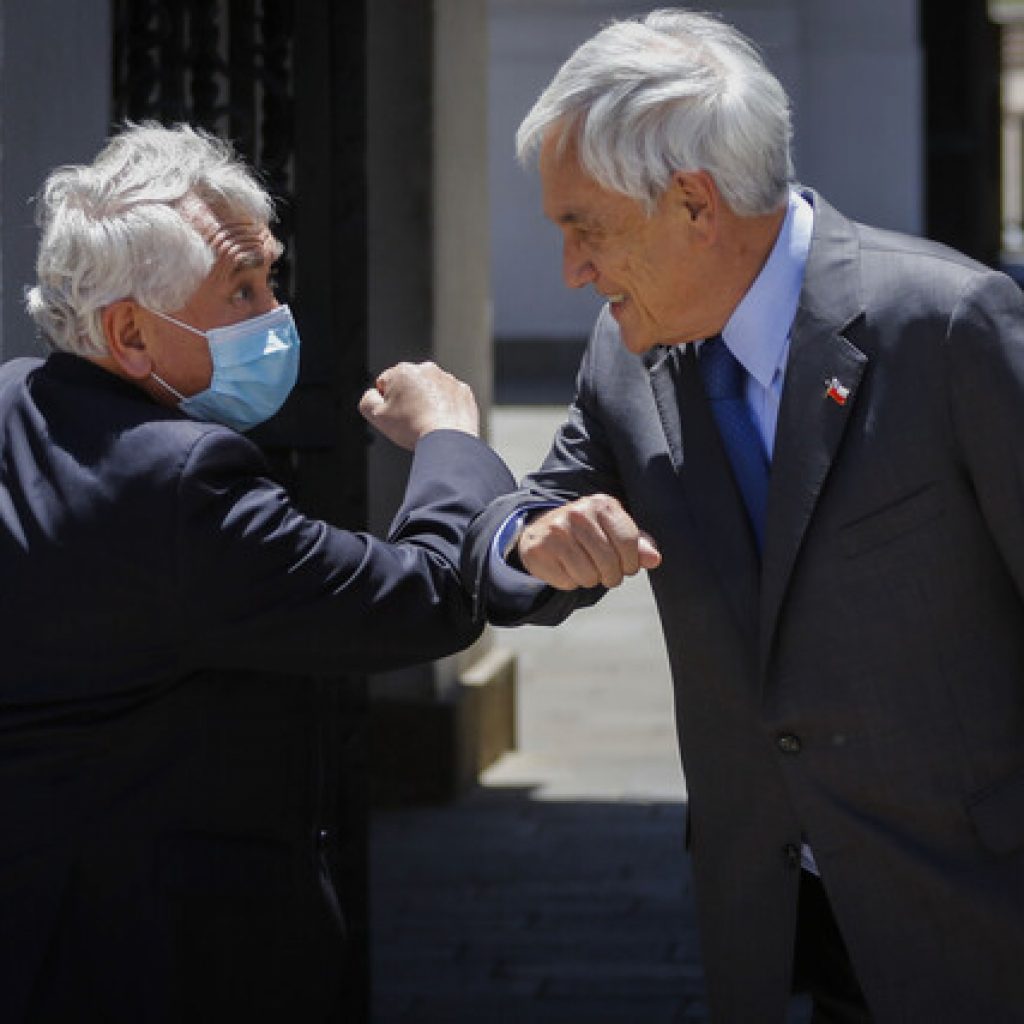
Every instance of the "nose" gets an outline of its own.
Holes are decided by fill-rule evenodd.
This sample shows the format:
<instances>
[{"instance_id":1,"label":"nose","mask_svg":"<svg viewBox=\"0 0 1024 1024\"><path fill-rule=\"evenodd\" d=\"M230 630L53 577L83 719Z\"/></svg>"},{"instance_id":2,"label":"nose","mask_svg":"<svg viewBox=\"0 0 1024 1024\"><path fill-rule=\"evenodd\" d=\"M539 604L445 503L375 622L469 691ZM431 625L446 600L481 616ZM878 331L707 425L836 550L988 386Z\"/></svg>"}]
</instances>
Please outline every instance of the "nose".
<instances>
[{"instance_id":1,"label":"nose","mask_svg":"<svg viewBox=\"0 0 1024 1024\"><path fill-rule=\"evenodd\" d=\"M593 282L597 276L596 270L588 258L580 251L580 247L570 240L566 240L563 245L563 280L568 288L581 288Z\"/></svg>"}]
</instances>

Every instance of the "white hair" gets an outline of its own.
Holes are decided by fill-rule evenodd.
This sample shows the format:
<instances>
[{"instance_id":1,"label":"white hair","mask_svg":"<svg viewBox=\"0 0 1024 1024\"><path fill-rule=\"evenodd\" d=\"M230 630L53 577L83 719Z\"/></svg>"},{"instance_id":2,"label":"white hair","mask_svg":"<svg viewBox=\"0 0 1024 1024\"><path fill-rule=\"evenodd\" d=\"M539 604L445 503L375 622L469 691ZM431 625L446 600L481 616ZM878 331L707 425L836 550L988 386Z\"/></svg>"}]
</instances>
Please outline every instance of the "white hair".
<instances>
[{"instance_id":1,"label":"white hair","mask_svg":"<svg viewBox=\"0 0 1024 1024\"><path fill-rule=\"evenodd\" d=\"M266 225L273 217L273 201L226 142L185 125L168 128L150 123L129 126L110 140L91 165L64 166L51 173L38 196L37 220L42 232L36 267L37 284L26 292L27 310L52 346L81 355L104 355L108 350L102 324L102 310L113 301L131 297L153 310L168 311L182 307L213 267L214 255L182 208L197 200L216 210L219 216L240 214Z\"/></svg>"},{"instance_id":2,"label":"white hair","mask_svg":"<svg viewBox=\"0 0 1024 1024\"><path fill-rule=\"evenodd\" d=\"M639 19L612 23L577 49L562 67L521 124L516 138L518 158L525 164L539 149L550 129L557 128L560 148L573 141L582 170L604 187L636 199L650 214L676 171L708 171L728 205L741 216L768 213L784 203L793 172L790 148L792 132L789 100L779 81L767 68L753 43L732 27L710 15L665 8Z\"/></svg>"}]
</instances>

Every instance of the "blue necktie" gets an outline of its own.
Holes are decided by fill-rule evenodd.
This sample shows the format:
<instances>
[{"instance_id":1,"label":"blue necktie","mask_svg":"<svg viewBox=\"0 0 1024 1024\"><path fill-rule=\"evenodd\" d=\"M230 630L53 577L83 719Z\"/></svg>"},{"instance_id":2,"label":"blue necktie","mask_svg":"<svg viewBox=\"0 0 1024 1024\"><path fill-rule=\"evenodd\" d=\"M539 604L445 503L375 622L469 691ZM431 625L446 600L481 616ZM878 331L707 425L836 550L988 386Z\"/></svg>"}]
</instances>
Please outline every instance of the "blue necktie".
<instances>
[{"instance_id":1,"label":"blue necktie","mask_svg":"<svg viewBox=\"0 0 1024 1024\"><path fill-rule=\"evenodd\" d=\"M769 469L763 442L746 399L745 388L747 374L719 335L702 343L698 356L698 365L708 400L756 536L758 548L762 548L765 512L768 489Z\"/></svg>"}]
</instances>

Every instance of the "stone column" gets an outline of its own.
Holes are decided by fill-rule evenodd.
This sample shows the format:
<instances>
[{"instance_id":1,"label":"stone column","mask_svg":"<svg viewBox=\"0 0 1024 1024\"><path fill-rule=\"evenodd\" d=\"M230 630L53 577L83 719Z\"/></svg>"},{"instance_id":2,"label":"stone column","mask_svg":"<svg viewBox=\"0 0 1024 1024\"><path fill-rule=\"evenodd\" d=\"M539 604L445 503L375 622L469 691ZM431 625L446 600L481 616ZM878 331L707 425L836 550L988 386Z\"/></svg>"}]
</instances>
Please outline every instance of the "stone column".
<instances>
[{"instance_id":1,"label":"stone column","mask_svg":"<svg viewBox=\"0 0 1024 1024\"><path fill-rule=\"evenodd\" d=\"M369 6L369 129L370 303L369 368L372 373L399 360L432 360L472 384L485 423L490 404L492 372L487 173L487 5L476 0L440 0L419 4L382 0ZM373 780L379 801L446 798L471 781L481 769L514 743L514 660L487 636L467 652L438 663L372 677L371 694L374 743ZM401 501L409 458L382 439L374 439L370 453L370 525L381 534Z\"/></svg>"}]
</instances>

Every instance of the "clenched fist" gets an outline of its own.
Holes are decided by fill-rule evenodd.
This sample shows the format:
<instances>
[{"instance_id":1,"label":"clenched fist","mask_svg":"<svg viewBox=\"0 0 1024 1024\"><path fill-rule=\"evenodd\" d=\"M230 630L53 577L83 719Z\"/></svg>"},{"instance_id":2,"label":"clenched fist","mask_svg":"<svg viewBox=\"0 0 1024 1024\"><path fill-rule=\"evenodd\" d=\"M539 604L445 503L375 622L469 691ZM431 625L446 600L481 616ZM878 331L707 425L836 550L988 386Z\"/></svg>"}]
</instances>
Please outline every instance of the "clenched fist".
<instances>
[{"instance_id":1,"label":"clenched fist","mask_svg":"<svg viewBox=\"0 0 1024 1024\"><path fill-rule=\"evenodd\" d=\"M468 385L431 362L415 364L403 362L381 372L372 387L365 392L359 404L359 411L368 422L397 445L412 450L425 434L438 429L452 429L479 436L479 413L472 391Z\"/></svg>"},{"instance_id":2,"label":"clenched fist","mask_svg":"<svg viewBox=\"0 0 1024 1024\"><path fill-rule=\"evenodd\" d=\"M652 538L638 527L616 498L598 494L585 497L546 512L528 523L520 536L517 549L520 561L528 573L560 591L602 585L607 588L618 586L626 576L632 576L642 569L655 569L661 564L661 556Z\"/></svg>"}]
</instances>

